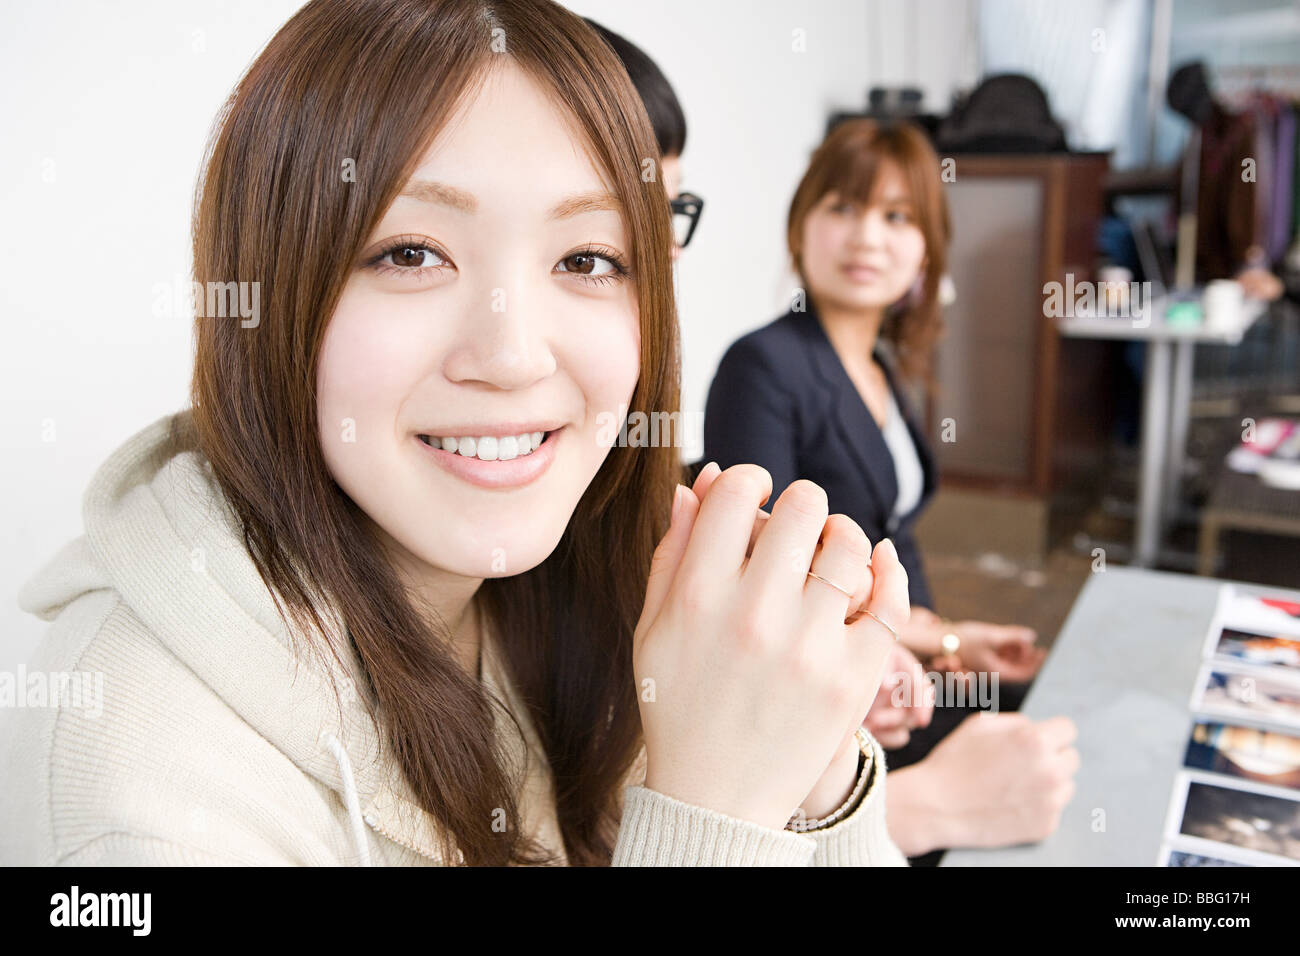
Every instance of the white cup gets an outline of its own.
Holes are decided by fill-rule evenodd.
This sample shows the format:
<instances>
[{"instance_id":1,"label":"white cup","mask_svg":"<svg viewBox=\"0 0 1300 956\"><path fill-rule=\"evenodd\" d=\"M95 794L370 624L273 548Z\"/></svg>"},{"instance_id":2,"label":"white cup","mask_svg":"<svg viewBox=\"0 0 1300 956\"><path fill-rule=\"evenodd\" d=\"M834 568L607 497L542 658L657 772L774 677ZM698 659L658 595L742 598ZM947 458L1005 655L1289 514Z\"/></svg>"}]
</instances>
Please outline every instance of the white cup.
<instances>
[{"instance_id":1,"label":"white cup","mask_svg":"<svg viewBox=\"0 0 1300 956\"><path fill-rule=\"evenodd\" d=\"M1244 304L1244 294L1242 285L1237 280L1212 280L1205 288L1202 299L1205 324L1208 328L1225 329L1232 328L1239 324Z\"/></svg>"},{"instance_id":2,"label":"white cup","mask_svg":"<svg viewBox=\"0 0 1300 956\"><path fill-rule=\"evenodd\" d=\"M1133 277L1130 270L1121 266L1108 265L1098 270L1097 307L1099 315L1128 317L1130 313L1130 286Z\"/></svg>"}]
</instances>

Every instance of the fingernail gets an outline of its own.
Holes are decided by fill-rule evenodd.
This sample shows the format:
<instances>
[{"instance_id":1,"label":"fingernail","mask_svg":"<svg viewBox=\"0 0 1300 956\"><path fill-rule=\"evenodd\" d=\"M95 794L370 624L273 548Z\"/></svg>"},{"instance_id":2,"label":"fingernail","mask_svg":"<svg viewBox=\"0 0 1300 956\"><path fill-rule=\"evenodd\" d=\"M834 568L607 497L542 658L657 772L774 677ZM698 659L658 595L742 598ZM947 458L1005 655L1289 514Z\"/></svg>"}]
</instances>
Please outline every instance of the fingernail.
<instances>
[{"instance_id":1,"label":"fingernail","mask_svg":"<svg viewBox=\"0 0 1300 956\"><path fill-rule=\"evenodd\" d=\"M683 493L688 490L681 483L677 483L675 489L672 507L671 522L674 526L677 524L684 504L685 498Z\"/></svg>"},{"instance_id":2,"label":"fingernail","mask_svg":"<svg viewBox=\"0 0 1300 956\"><path fill-rule=\"evenodd\" d=\"M891 538L885 538L881 543L881 545L887 546L889 551L890 556L896 559L898 557L896 549Z\"/></svg>"}]
</instances>

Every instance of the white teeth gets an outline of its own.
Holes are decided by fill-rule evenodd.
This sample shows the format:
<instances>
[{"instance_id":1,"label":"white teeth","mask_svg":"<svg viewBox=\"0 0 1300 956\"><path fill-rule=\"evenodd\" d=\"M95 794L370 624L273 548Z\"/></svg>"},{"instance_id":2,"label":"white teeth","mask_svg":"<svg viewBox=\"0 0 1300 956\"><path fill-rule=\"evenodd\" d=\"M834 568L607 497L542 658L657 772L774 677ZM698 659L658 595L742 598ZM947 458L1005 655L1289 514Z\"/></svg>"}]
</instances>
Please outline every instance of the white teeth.
<instances>
[{"instance_id":1,"label":"white teeth","mask_svg":"<svg viewBox=\"0 0 1300 956\"><path fill-rule=\"evenodd\" d=\"M450 437L441 438L427 435L420 436L428 445L467 457L476 457L483 461L510 460L528 455L537 450L544 440L546 433L541 430L512 436Z\"/></svg>"}]
</instances>

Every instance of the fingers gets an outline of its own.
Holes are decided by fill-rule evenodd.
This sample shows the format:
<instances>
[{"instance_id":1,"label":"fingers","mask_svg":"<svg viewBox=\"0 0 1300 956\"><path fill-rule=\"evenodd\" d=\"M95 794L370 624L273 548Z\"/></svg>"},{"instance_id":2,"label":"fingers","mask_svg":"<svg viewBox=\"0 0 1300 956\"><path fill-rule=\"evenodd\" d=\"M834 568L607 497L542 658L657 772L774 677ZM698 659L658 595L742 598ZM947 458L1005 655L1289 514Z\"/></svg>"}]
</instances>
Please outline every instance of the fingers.
<instances>
[{"instance_id":1,"label":"fingers","mask_svg":"<svg viewBox=\"0 0 1300 956\"><path fill-rule=\"evenodd\" d=\"M885 750L897 750L907 745L910 740L910 730L904 727L894 729L884 730L877 732L873 730L872 734Z\"/></svg>"},{"instance_id":2,"label":"fingers","mask_svg":"<svg viewBox=\"0 0 1300 956\"><path fill-rule=\"evenodd\" d=\"M1060 813L1073 797L1075 790L1074 777L1081 764L1081 757L1078 750L1073 746L1076 730L1072 721L1064 717L1057 717L1044 721L1036 726L1041 747L1040 772L1050 788L1050 798L1057 810L1056 816L1051 822L1051 830L1056 828Z\"/></svg>"},{"instance_id":3,"label":"fingers","mask_svg":"<svg viewBox=\"0 0 1300 956\"><path fill-rule=\"evenodd\" d=\"M877 545L871 559L872 593L863 614L846 626L845 633L849 650L862 674L874 674L879 682L885 659L896 643L895 631L906 623L911 613L907 587L907 576L891 543L887 539Z\"/></svg>"},{"instance_id":4,"label":"fingers","mask_svg":"<svg viewBox=\"0 0 1300 956\"><path fill-rule=\"evenodd\" d=\"M894 643L888 652L883 679L869 713L869 728L874 734L878 726L885 730L904 726L907 730L928 726L931 721L935 704L935 690L915 656L900 643Z\"/></svg>"},{"instance_id":5,"label":"fingers","mask_svg":"<svg viewBox=\"0 0 1300 956\"><path fill-rule=\"evenodd\" d=\"M865 571L860 580L859 584L848 606L846 616L846 623L851 624L855 618L863 613L870 598L872 589L874 585L874 576L869 559Z\"/></svg>"},{"instance_id":6,"label":"fingers","mask_svg":"<svg viewBox=\"0 0 1300 956\"><path fill-rule=\"evenodd\" d=\"M1033 676L1039 669L1046 659L1047 651L1043 648L1033 647L1028 650L1025 657L1022 670L1026 679Z\"/></svg>"},{"instance_id":7,"label":"fingers","mask_svg":"<svg viewBox=\"0 0 1300 956\"><path fill-rule=\"evenodd\" d=\"M926 677L922 665L910 652L906 652L910 665L911 683L913 727L927 727L932 720L936 696L935 689Z\"/></svg>"},{"instance_id":8,"label":"fingers","mask_svg":"<svg viewBox=\"0 0 1300 956\"><path fill-rule=\"evenodd\" d=\"M1077 728L1073 721L1063 716L1057 716L1043 721L1037 726L1045 742L1054 749L1062 749L1073 744L1077 737Z\"/></svg>"},{"instance_id":9,"label":"fingers","mask_svg":"<svg viewBox=\"0 0 1300 956\"><path fill-rule=\"evenodd\" d=\"M1004 646L999 649L1004 652L1008 650L1020 650L1029 648L1035 644L1037 637L1036 631L1031 628L1020 626L1008 626L1000 629L995 638L996 642Z\"/></svg>"},{"instance_id":10,"label":"fingers","mask_svg":"<svg viewBox=\"0 0 1300 956\"><path fill-rule=\"evenodd\" d=\"M1015 727L1032 725L1033 721L1022 712L992 712L982 711L972 715L973 719L983 722L987 721L990 725L995 723L1003 729L1011 729Z\"/></svg>"},{"instance_id":11,"label":"fingers","mask_svg":"<svg viewBox=\"0 0 1300 956\"><path fill-rule=\"evenodd\" d=\"M894 707L890 701L890 692L882 685L863 723L871 733L880 743L883 748L894 749L905 746L910 738L910 723L906 709Z\"/></svg>"},{"instance_id":12,"label":"fingers","mask_svg":"<svg viewBox=\"0 0 1300 956\"><path fill-rule=\"evenodd\" d=\"M784 490L773 508L771 517L755 544L744 574L751 600L757 601L801 596L818 542L827 523L828 507L826 492L813 482L802 479L793 482ZM846 606L849 596L841 595ZM716 486L709 497L717 494ZM752 519L746 537L753 527Z\"/></svg>"},{"instance_id":13,"label":"fingers","mask_svg":"<svg viewBox=\"0 0 1300 956\"><path fill-rule=\"evenodd\" d=\"M676 488L674 502L674 515L668 530L654 552L648 579L646 599L642 613L642 622L651 622L658 616L688 546L699 507L696 497L690 490L679 484ZM638 636L642 629L638 626Z\"/></svg>"},{"instance_id":14,"label":"fingers","mask_svg":"<svg viewBox=\"0 0 1300 956\"><path fill-rule=\"evenodd\" d=\"M753 549L771 517L769 513L760 508L757 512L754 526L752 530L747 555L752 555Z\"/></svg>"},{"instance_id":15,"label":"fingers","mask_svg":"<svg viewBox=\"0 0 1300 956\"><path fill-rule=\"evenodd\" d=\"M817 620L833 620L840 624L848 617L851 607L851 595L861 590L863 579L870 575L869 566L870 544L864 532L850 517L836 513L826 520L818 548L813 558L810 570L845 590L839 590L816 578L806 577L803 590L805 606L811 609Z\"/></svg>"},{"instance_id":16,"label":"fingers","mask_svg":"<svg viewBox=\"0 0 1300 956\"><path fill-rule=\"evenodd\" d=\"M711 461L701 470L692 487L697 498L702 502L711 486L722 470L716 461ZM751 531L750 541L746 550L747 557L751 554L753 547L767 522L771 518L769 514L761 508L756 509L755 524Z\"/></svg>"},{"instance_id":17,"label":"fingers","mask_svg":"<svg viewBox=\"0 0 1300 956\"><path fill-rule=\"evenodd\" d=\"M721 472L721 468L716 461L711 461L703 468L693 484L692 488L698 500L703 501L708 489Z\"/></svg>"},{"instance_id":18,"label":"fingers","mask_svg":"<svg viewBox=\"0 0 1300 956\"><path fill-rule=\"evenodd\" d=\"M964 666L959 656L955 655L940 655L930 659L929 664L932 670L944 672L961 670Z\"/></svg>"},{"instance_id":19,"label":"fingers","mask_svg":"<svg viewBox=\"0 0 1300 956\"><path fill-rule=\"evenodd\" d=\"M1014 683L1022 683L1030 681L1036 674L1040 666L1040 662L1022 662L1018 661L1010 664L1004 664L996 670L1001 679Z\"/></svg>"},{"instance_id":20,"label":"fingers","mask_svg":"<svg viewBox=\"0 0 1300 956\"><path fill-rule=\"evenodd\" d=\"M1081 765L1081 758L1077 749L1072 746L1061 752L1060 772L1064 775L1072 778L1077 772Z\"/></svg>"},{"instance_id":21,"label":"fingers","mask_svg":"<svg viewBox=\"0 0 1300 956\"><path fill-rule=\"evenodd\" d=\"M754 522L755 513L771 493L771 476L766 470L756 465L740 464L727 469L711 481L707 495L700 505L694 528L680 565L680 573L701 582L719 582L735 579L743 565Z\"/></svg>"},{"instance_id":22,"label":"fingers","mask_svg":"<svg viewBox=\"0 0 1300 956\"><path fill-rule=\"evenodd\" d=\"M875 618L881 619L897 631L908 622L911 612L908 591L907 573L900 562L895 548L889 539L885 539L876 545L871 562L873 579L872 592L865 609L871 611L877 618L864 614L851 624L851 629L861 634L882 636L893 642L895 636Z\"/></svg>"},{"instance_id":23,"label":"fingers","mask_svg":"<svg viewBox=\"0 0 1300 956\"><path fill-rule=\"evenodd\" d=\"M869 728L874 734L877 730L886 731L909 727L908 715L905 709L893 706L890 700L891 690L882 686L868 713L867 723Z\"/></svg>"}]
</instances>

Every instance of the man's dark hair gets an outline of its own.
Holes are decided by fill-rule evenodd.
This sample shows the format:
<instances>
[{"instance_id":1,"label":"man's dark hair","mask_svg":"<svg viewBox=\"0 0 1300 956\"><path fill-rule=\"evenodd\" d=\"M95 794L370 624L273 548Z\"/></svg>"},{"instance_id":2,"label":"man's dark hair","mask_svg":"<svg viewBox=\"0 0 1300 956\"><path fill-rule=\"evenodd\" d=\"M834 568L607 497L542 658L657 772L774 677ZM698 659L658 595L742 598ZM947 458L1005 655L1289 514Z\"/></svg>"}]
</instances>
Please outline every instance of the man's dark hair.
<instances>
[{"instance_id":1,"label":"man's dark hair","mask_svg":"<svg viewBox=\"0 0 1300 956\"><path fill-rule=\"evenodd\" d=\"M679 156L684 152L687 128L683 110L671 86L658 66L643 50L627 39L588 18L583 19L600 34L622 61L644 105L654 130L662 157Z\"/></svg>"}]
</instances>

